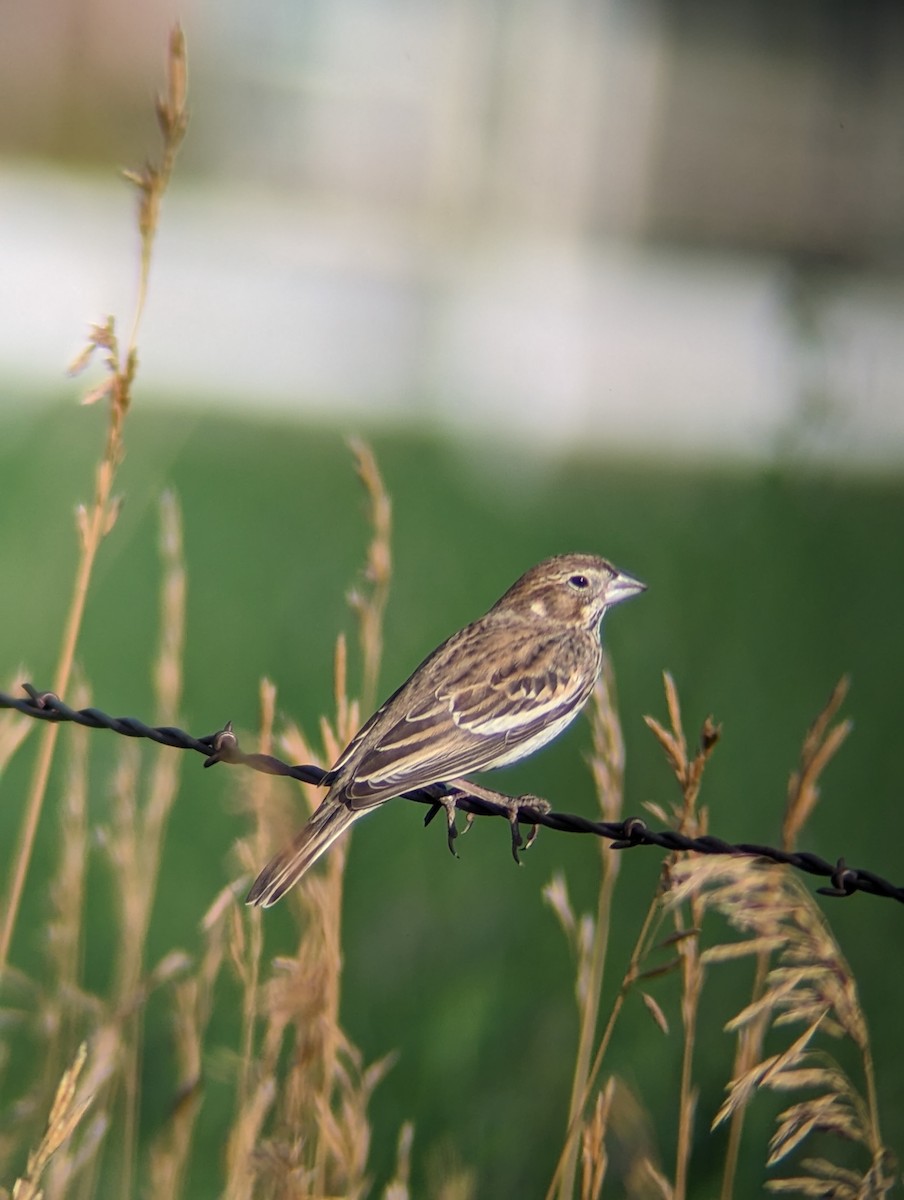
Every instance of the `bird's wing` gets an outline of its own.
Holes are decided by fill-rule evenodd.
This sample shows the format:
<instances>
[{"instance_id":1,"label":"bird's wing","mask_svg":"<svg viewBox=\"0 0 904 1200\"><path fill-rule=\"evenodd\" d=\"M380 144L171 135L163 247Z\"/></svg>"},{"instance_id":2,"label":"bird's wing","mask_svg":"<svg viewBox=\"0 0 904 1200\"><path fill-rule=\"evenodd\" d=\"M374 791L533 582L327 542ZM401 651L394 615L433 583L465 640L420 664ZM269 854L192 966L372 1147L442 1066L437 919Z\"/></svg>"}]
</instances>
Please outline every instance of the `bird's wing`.
<instances>
[{"instance_id":1,"label":"bird's wing","mask_svg":"<svg viewBox=\"0 0 904 1200\"><path fill-rule=\"evenodd\" d=\"M565 727L586 703L596 679L597 669L587 670L588 643L557 633L538 639L536 630L510 631L503 641L471 626L444 645L368 721L329 773L351 808L367 808L400 793L518 759ZM505 649L505 659L492 669L492 658L498 659L500 647ZM590 666L598 667L598 642L593 639L597 659Z\"/></svg>"}]
</instances>

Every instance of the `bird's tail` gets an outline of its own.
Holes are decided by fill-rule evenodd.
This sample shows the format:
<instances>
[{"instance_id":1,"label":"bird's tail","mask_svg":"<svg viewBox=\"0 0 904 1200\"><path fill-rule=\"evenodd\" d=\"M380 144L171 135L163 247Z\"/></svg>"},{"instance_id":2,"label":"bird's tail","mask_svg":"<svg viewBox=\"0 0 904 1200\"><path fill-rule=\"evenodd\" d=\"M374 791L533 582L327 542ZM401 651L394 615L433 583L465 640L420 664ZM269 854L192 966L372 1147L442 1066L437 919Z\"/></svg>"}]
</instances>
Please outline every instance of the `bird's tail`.
<instances>
[{"instance_id":1,"label":"bird's tail","mask_svg":"<svg viewBox=\"0 0 904 1200\"><path fill-rule=\"evenodd\" d=\"M349 808L339 800L328 796L315 811L288 848L278 853L261 871L246 897L246 904L269 907L276 903L302 876L308 869L347 828L367 810Z\"/></svg>"}]
</instances>

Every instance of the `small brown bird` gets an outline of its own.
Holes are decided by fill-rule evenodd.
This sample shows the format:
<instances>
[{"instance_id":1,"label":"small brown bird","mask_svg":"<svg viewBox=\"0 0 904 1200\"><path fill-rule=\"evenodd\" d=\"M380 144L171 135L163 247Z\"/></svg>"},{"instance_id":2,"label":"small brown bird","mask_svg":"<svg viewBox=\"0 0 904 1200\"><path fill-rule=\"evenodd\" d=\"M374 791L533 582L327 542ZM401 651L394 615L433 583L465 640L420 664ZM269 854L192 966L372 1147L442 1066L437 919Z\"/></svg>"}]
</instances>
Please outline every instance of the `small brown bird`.
<instances>
[{"instance_id":1,"label":"small brown bird","mask_svg":"<svg viewBox=\"0 0 904 1200\"><path fill-rule=\"evenodd\" d=\"M515 763L548 743L574 720L590 697L601 669L600 623L608 608L645 590L645 586L599 557L572 553L548 559L527 571L485 615L440 645L362 727L322 781L330 791L294 840L261 871L245 903L269 907L281 898L341 833L366 813L401 793L441 782L467 789L466 774Z\"/></svg>"}]
</instances>

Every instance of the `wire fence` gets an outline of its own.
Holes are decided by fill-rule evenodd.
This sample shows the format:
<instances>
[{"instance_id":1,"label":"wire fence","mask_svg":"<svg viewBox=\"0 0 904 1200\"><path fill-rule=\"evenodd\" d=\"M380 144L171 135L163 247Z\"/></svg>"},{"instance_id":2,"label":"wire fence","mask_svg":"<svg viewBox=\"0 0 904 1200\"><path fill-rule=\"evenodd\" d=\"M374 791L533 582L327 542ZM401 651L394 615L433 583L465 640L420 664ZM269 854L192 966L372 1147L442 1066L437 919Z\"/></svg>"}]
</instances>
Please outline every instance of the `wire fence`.
<instances>
[{"instance_id":1,"label":"wire fence","mask_svg":"<svg viewBox=\"0 0 904 1200\"><path fill-rule=\"evenodd\" d=\"M512 832L512 853L517 863L520 850L529 847L540 827L575 834L591 834L611 840L613 849L622 850L651 845L667 851L754 857L780 864L829 880L829 885L816 889L822 896L845 897L860 892L904 902L904 886L898 886L866 869L849 867L841 857L834 864L815 854L803 851L787 852L775 847L753 843L730 843L710 834L693 838L674 830L652 830L644 819L632 816L618 822L594 821L578 815L553 811L547 800L531 795L513 797L481 787L479 796L439 783L400 794L401 798L429 806L425 825L444 809L447 818L449 848L453 850L458 831L453 817L456 811L465 813L469 823L477 816L501 816L509 821ZM123 736L145 739L177 749L194 751L205 756L205 768L220 763L245 766L260 772L290 778L318 786L328 772L312 764L291 765L272 755L242 752L230 721L215 733L199 737L173 726L154 727L132 717L114 717L94 707L75 710L54 694L23 684L24 698L0 692L0 708L13 709L34 719L51 722L69 722L95 729L106 729ZM519 826L529 826L532 832L525 843Z\"/></svg>"}]
</instances>

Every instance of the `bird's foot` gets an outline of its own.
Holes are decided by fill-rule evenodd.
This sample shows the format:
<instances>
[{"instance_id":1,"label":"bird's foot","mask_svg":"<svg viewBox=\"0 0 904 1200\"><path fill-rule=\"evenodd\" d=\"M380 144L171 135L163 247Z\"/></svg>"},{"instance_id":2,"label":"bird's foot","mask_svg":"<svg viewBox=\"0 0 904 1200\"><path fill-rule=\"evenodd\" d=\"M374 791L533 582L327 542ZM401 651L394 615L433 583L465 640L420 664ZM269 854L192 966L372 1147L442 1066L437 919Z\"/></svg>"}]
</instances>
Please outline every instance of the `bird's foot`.
<instances>
[{"instance_id":1,"label":"bird's foot","mask_svg":"<svg viewBox=\"0 0 904 1200\"><path fill-rule=\"evenodd\" d=\"M531 821L528 812L543 816L551 810L551 804L546 800L531 794L512 796L481 787L466 780L455 780L456 795L468 797L485 803L489 809L505 817L509 821L511 832L513 859L520 864L519 851L528 849L536 838L539 826L536 821ZM526 841L521 837L520 824L530 825L531 829ZM477 813L471 811L467 814L465 831L470 827Z\"/></svg>"},{"instance_id":2,"label":"bird's foot","mask_svg":"<svg viewBox=\"0 0 904 1200\"><path fill-rule=\"evenodd\" d=\"M542 816L551 811L551 804L545 799L529 794L514 797L479 787L465 780L453 784L454 789L436 799L425 818L425 826L443 809L446 815L448 844L451 853L458 857L454 844L460 833L456 825L456 801L463 799L477 800L508 820L511 832L512 854L516 863L520 864L520 851L529 849L536 839L539 828L538 822L530 819L531 814ZM466 815L464 833L470 829L478 813L470 810ZM531 828L526 840L522 836L520 827L523 823Z\"/></svg>"}]
</instances>

